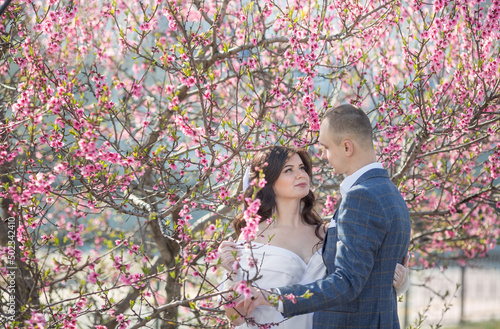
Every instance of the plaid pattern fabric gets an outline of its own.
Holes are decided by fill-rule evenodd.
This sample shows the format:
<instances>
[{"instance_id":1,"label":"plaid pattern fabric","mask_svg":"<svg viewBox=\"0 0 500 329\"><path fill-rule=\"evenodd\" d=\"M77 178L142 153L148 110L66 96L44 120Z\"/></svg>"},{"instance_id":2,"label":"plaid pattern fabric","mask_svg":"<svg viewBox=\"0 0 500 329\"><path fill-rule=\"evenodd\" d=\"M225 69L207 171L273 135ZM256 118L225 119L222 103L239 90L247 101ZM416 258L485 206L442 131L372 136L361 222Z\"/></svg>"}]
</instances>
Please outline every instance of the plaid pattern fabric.
<instances>
[{"instance_id":1,"label":"plaid pattern fabric","mask_svg":"<svg viewBox=\"0 0 500 329\"><path fill-rule=\"evenodd\" d=\"M306 285L295 285L279 288L283 295L292 294L296 296L295 302L285 299L283 303L285 317L314 312L314 328L399 328L395 291L392 285L396 263L401 263L408 252L411 227L408 208L399 191L391 181L385 169L373 169L362 175L353 186L341 202L335 214L336 225L330 225L323 246L323 256L328 275L323 279ZM297 297L302 295L307 291L311 292L313 296L306 298Z\"/></svg>"}]
</instances>

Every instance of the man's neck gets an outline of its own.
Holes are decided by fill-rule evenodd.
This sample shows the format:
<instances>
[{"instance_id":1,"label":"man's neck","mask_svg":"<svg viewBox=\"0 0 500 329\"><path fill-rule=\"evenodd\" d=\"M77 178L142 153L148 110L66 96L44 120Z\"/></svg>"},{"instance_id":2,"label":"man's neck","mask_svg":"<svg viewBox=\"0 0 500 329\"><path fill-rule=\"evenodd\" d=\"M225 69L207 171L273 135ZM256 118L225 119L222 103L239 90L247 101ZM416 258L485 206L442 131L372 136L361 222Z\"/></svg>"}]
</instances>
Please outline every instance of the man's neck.
<instances>
[{"instance_id":1,"label":"man's neck","mask_svg":"<svg viewBox=\"0 0 500 329\"><path fill-rule=\"evenodd\" d=\"M371 161L359 162L349 168L350 169L346 172L346 176L349 176L353 174L360 169L372 163L373 163L377 162L375 160Z\"/></svg>"},{"instance_id":2,"label":"man's neck","mask_svg":"<svg viewBox=\"0 0 500 329\"><path fill-rule=\"evenodd\" d=\"M348 170L346 171L346 175L349 176L356 172L358 170L372 163L377 162L375 152L372 150L361 150L356 153L357 157L353 158L351 158L351 163L348 167Z\"/></svg>"},{"instance_id":3,"label":"man's neck","mask_svg":"<svg viewBox=\"0 0 500 329\"><path fill-rule=\"evenodd\" d=\"M372 162L372 163L366 165L362 167L345 178L340 185L340 191L343 198L344 198L346 194L355 182L366 172L372 169L379 168L383 168L381 163L376 162Z\"/></svg>"}]
</instances>

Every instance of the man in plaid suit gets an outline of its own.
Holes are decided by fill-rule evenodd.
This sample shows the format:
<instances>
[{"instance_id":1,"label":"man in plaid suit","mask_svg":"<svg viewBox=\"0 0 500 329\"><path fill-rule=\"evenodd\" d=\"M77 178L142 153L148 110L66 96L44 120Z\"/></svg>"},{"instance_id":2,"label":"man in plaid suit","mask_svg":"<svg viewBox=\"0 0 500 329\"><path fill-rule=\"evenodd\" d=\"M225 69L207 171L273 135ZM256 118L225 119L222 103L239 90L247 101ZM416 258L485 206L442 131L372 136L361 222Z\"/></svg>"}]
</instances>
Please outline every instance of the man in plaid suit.
<instances>
[{"instance_id":1,"label":"man in plaid suit","mask_svg":"<svg viewBox=\"0 0 500 329\"><path fill-rule=\"evenodd\" d=\"M323 279L306 285L295 285L277 288L274 292L280 296L280 302L273 304L287 317L307 313L314 312L314 328L400 328L397 312L396 294L392 285L396 263L403 263L409 247L411 226L408 208L400 193L381 164L377 162L373 145L372 128L367 115L360 109L351 105L342 105L326 113L320 129L319 142L324 148L323 156L328 159L337 174L343 174L347 176L340 186L342 200L328 228L323 244L323 256L328 275ZM249 315L257 305L271 305L268 293L255 289L252 298L244 302L244 308ZM287 296L295 298L282 298Z\"/></svg>"}]
</instances>

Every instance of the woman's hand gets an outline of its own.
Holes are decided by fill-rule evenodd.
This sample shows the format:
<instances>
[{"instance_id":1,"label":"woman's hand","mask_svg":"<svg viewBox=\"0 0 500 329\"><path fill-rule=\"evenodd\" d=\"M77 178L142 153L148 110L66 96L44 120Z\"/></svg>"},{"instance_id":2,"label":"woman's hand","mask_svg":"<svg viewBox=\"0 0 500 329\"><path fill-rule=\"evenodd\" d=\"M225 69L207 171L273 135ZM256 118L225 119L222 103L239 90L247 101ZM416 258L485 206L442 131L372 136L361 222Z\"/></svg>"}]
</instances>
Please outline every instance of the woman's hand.
<instances>
[{"instance_id":1,"label":"woman's hand","mask_svg":"<svg viewBox=\"0 0 500 329\"><path fill-rule=\"evenodd\" d=\"M242 246L238 245L232 238L227 239L229 240L224 241L220 244L218 249L219 253L219 257L221 258L222 267L227 271L231 273L236 272L235 263L237 259L241 256L241 250Z\"/></svg>"},{"instance_id":2,"label":"woman's hand","mask_svg":"<svg viewBox=\"0 0 500 329\"><path fill-rule=\"evenodd\" d=\"M224 306L225 310L225 315L228 319L234 326L238 326L243 324L244 322L245 324L244 311L243 306L238 306L239 302L242 300L241 296L235 297L235 294L231 294L231 295L227 297L230 298L230 303Z\"/></svg>"},{"instance_id":3,"label":"woman's hand","mask_svg":"<svg viewBox=\"0 0 500 329\"><path fill-rule=\"evenodd\" d=\"M403 293L408 289L410 285L409 272L410 271L408 265L409 260L409 256L406 256L404 262L404 266L398 263L395 270L393 284L394 288L396 289L397 295L399 295Z\"/></svg>"}]
</instances>

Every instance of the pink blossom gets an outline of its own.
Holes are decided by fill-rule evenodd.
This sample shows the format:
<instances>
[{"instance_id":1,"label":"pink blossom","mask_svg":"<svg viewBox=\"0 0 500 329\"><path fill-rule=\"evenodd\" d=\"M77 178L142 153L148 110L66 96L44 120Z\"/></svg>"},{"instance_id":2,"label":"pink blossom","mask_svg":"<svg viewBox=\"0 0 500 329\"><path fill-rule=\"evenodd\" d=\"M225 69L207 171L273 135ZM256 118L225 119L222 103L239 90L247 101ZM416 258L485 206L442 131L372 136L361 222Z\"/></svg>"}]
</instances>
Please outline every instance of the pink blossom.
<instances>
[{"instance_id":1,"label":"pink blossom","mask_svg":"<svg viewBox=\"0 0 500 329\"><path fill-rule=\"evenodd\" d=\"M145 32L146 32L150 31L152 27L150 23L148 22L143 22L145 23L141 24L140 29Z\"/></svg>"},{"instance_id":2,"label":"pink blossom","mask_svg":"<svg viewBox=\"0 0 500 329\"><path fill-rule=\"evenodd\" d=\"M216 226L214 224L210 224L205 230L205 234L210 235L212 235L216 230Z\"/></svg>"},{"instance_id":3,"label":"pink blossom","mask_svg":"<svg viewBox=\"0 0 500 329\"><path fill-rule=\"evenodd\" d=\"M95 272L90 273L90 275L88 277L88 281L93 284L95 284L97 282L97 278L101 275L99 274L98 273L94 271Z\"/></svg>"},{"instance_id":4,"label":"pink blossom","mask_svg":"<svg viewBox=\"0 0 500 329\"><path fill-rule=\"evenodd\" d=\"M250 286L248 286L246 282L242 281L240 281L234 291L241 295L243 295L245 299L249 299L251 296L252 292Z\"/></svg>"},{"instance_id":5,"label":"pink blossom","mask_svg":"<svg viewBox=\"0 0 500 329\"><path fill-rule=\"evenodd\" d=\"M294 295L292 294L287 294L289 295L285 295L285 298L291 301L295 304L296 303L296 299Z\"/></svg>"}]
</instances>

